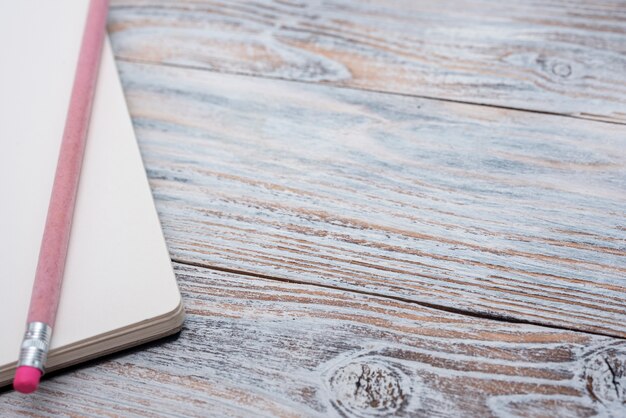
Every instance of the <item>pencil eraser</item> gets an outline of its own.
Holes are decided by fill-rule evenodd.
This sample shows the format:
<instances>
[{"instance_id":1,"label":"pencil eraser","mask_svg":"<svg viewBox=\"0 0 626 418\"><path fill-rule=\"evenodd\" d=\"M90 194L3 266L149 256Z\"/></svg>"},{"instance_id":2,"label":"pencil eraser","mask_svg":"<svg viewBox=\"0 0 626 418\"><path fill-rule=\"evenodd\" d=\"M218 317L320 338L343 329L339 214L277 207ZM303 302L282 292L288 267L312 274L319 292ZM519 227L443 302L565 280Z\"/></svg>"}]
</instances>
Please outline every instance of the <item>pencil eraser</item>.
<instances>
[{"instance_id":1,"label":"pencil eraser","mask_svg":"<svg viewBox=\"0 0 626 418\"><path fill-rule=\"evenodd\" d=\"M13 386L16 391L26 394L34 392L37 388L42 375L42 371L37 368L29 366L19 366L16 371Z\"/></svg>"}]
</instances>

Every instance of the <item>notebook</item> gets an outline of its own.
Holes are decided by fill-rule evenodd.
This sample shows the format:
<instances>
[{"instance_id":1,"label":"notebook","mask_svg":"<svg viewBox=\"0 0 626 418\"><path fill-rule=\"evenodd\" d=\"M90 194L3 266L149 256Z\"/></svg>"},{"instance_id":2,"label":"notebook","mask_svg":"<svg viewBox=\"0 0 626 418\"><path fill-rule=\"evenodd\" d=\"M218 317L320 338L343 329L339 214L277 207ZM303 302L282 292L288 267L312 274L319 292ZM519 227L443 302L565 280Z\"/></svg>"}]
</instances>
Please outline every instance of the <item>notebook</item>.
<instances>
[{"instance_id":1,"label":"notebook","mask_svg":"<svg viewBox=\"0 0 626 418\"><path fill-rule=\"evenodd\" d=\"M184 311L131 122L108 40L104 47L80 182L60 303L46 370L50 371L176 332L182 325ZM40 245L88 4L86 0L0 2L0 49L2 56L0 73L0 387L11 383L24 330Z\"/></svg>"}]
</instances>

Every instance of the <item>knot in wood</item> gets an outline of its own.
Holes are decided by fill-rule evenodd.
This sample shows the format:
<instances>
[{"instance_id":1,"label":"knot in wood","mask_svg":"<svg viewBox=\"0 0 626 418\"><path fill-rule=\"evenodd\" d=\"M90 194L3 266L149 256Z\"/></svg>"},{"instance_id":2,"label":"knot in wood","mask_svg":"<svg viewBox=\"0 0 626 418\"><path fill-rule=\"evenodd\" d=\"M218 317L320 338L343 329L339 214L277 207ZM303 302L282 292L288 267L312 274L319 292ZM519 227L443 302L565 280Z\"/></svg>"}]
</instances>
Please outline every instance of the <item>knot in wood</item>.
<instances>
[{"instance_id":1,"label":"knot in wood","mask_svg":"<svg viewBox=\"0 0 626 418\"><path fill-rule=\"evenodd\" d=\"M562 78L566 78L570 76L572 74L572 70L571 65L563 62L557 62L552 65L552 73Z\"/></svg>"},{"instance_id":2,"label":"knot in wood","mask_svg":"<svg viewBox=\"0 0 626 418\"><path fill-rule=\"evenodd\" d=\"M594 355L588 359L585 369L586 386L591 398L604 404L621 405L624 409L626 415L626 349L608 348Z\"/></svg>"},{"instance_id":3,"label":"knot in wood","mask_svg":"<svg viewBox=\"0 0 626 418\"><path fill-rule=\"evenodd\" d=\"M405 383L408 378L398 369L393 366L374 361L370 362L357 361L337 368L331 376L328 382L334 398L333 403L337 409L345 415L362 417L375 416L386 416L398 412L406 403L408 395L409 386L405 387Z\"/></svg>"}]
</instances>

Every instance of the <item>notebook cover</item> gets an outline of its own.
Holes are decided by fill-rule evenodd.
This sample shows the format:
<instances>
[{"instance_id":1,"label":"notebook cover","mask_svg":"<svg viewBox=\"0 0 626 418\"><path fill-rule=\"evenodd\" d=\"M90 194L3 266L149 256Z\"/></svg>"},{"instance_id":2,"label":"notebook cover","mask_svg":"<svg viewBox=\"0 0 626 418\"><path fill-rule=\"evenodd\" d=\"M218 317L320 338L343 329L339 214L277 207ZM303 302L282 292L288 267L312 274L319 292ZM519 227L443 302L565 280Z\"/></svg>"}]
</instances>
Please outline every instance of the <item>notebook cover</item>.
<instances>
[{"instance_id":1,"label":"notebook cover","mask_svg":"<svg viewBox=\"0 0 626 418\"><path fill-rule=\"evenodd\" d=\"M181 300L126 105L110 46L107 40L103 54L80 182L60 305L51 345L52 351L122 330L179 312ZM0 49L3 55L0 70L0 257L0 372L16 361L24 328L51 188L88 5L88 0L72 1L26 0L0 3Z\"/></svg>"}]
</instances>

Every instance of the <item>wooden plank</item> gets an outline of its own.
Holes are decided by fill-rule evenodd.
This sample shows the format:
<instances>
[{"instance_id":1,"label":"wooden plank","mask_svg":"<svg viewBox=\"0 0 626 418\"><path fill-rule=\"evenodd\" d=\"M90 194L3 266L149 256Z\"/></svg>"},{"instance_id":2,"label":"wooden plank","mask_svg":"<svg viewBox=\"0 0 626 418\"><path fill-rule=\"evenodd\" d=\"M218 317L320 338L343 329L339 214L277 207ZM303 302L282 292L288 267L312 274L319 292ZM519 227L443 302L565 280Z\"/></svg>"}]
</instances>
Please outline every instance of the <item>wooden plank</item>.
<instances>
[{"instance_id":1,"label":"wooden plank","mask_svg":"<svg viewBox=\"0 0 626 418\"><path fill-rule=\"evenodd\" d=\"M122 64L120 68L145 163L171 254L175 260L378 294L479 314L626 337L626 127L569 118L303 84L148 65Z\"/></svg>"},{"instance_id":2,"label":"wooden plank","mask_svg":"<svg viewBox=\"0 0 626 418\"><path fill-rule=\"evenodd\" d=\"M619 416L626 413L626 341L568 331L479 319L424 308L414 304L330 289L258 279L179 265L175 267L188 311L188 320L179 338L71 371L45 381L37 394L26 397L11 392L0 395L0 410L3 416L37 415L42 416L204 417L209 416L344 416L359 417L386 416L548 416L552 417Z\"/></svg>"},{"instance_id":3,"label":"wooden plank","mask_svg":"<svg viewBox=\"0 0 626 418\"><path fill-rule=\"evenodd\" d=\"M109 26L117 58L199 67L219 71L315 82L365 89L573 115L584 117L626 122L626 4L621 0L588 1L584 0L564 0L509 2L497 0L464 1L460 0L430 1L398 0L308 2L273 0L244 1L178 0L114 0Z\"/></svg>"}]
</instances>

